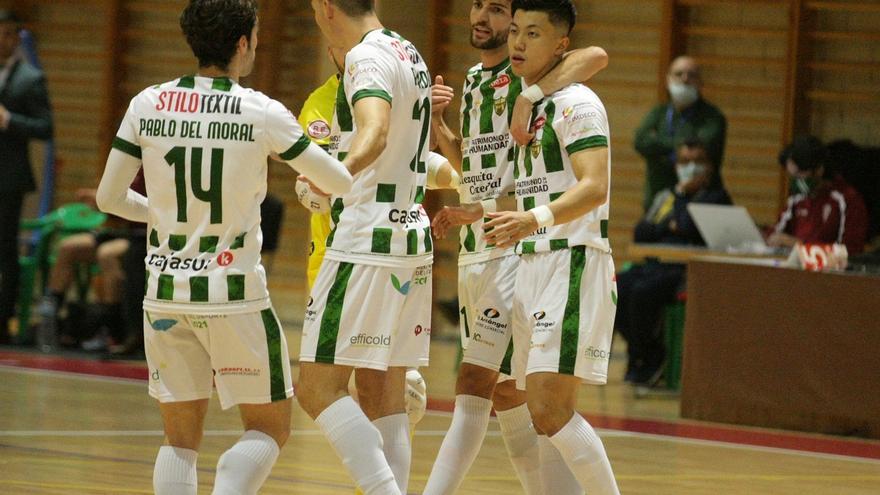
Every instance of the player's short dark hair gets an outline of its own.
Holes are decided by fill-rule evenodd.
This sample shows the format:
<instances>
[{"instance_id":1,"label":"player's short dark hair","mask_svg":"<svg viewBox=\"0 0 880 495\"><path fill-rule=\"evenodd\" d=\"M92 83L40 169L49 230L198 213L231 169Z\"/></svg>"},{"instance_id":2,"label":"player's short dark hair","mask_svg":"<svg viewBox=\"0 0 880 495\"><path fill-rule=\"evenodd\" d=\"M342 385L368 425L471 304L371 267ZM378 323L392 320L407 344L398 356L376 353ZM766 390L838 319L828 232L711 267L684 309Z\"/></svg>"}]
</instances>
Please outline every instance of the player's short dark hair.
<instances>
[{"instance_id":1,"label":"player's short dark hair","mask_svg":"<svg viewBox=\"0 0 880 495\"><path fill-rule=\"evenodd\" d=\"M257 0L191 0L180 17L180 25L188 43L199 62L200 67L215 66L225 70L235 53L238 42L243 35L249 40L253 29L257 21Z\"/></svg>"},{"instance_id":2,"label":"player's short dark hair","mask_svg":"<svg viewBox=\"0 0 880 495\"><path fill-rule=\"evenodd\" d=\"M813 171L826 164L827 150L821 141L814 136L808 135L796 137L779 155L778 160L781 167L785 168L789 159L792 160L800 171Z\"/></svg>"},{"instance_id":3,"label":"player's short dark hair","mask_svg":"<svg viewBox=\"0 0 880 495\"><path fill-rule=\"evenodd\" d=\"M20 19L10 10L6 9L0 9L0 23L13 23L16 27L20 27L21 23Z\"/></svg>"},{"instance_id":4,"label":"player's short dark hair","mask_svg":"<svg viewBox=\"0 0 880 495\"><path fill-rule=\"evenodd\" d=\"M571 0L513 0L511 10L512 14L521 9L529 11L547 12L550 20L554 25L565 29L567 35L570 34L576 22L577 16L577 10L574 4Z\"/></svg>"},{"instance_id":5,"label":"player's short dark hair","mask_svg":"<svg viewBox=\"0 0 880 495\"><path fill-rule=\"evenodd\" d=\"M374 0L331 0L332 3L350 17L361 17L374 11Z\"/></svg>"}]
</instances>

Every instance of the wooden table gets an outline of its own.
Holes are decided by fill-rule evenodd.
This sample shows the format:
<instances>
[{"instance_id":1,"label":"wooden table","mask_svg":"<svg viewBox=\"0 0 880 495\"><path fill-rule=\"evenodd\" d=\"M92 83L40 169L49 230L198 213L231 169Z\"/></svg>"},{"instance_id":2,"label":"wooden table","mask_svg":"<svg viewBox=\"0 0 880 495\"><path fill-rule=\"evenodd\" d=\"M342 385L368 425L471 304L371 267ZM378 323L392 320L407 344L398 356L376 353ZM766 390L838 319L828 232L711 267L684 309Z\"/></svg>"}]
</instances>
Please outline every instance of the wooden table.
<instances>
[{"instance_id":1,"label":"wooden table","mask_svg":"<svg viewBox=\"0 0 880 495\"><path fill-rule=\"evenodd\" d=\"M880 439L880 277L838 273L819 273L694 258L688 265L688 298L685 328L681 402L682 417L694 419L827 433L862 436Z\"/></svg>"},{"instance_id":2,"label":"wooden table","mask_svg":"<svg viewBox=\"0 0 880 495\"><path fill-rule=\"evenodd\" d=\"M627 255L633 259L656 258L663 262L674 263L686 263L694 259L709 257L718 258L733 258L753 262L759 264L779 264L773 261L780 262L786 260L787 256L775 254L728 253L720 251L714 251L702 246L678 245L672 244L638 243L633 243L628 246Z\"/></svg>"}]
</instances>

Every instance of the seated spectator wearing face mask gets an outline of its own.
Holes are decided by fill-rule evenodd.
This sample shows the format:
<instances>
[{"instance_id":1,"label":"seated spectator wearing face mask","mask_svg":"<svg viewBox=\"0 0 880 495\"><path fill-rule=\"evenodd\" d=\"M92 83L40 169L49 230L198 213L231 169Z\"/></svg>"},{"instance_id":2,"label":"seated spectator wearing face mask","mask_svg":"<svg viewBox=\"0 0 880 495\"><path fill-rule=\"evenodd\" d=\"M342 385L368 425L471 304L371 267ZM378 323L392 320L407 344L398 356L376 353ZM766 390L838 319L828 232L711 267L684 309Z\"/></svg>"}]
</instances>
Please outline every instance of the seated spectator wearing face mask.
<instances>
[{"instance_id":1,"label":"seated spectator wearing face mask","mask_svg":"<svg viewBox=\"0 0 880 495\"><path fill-rule=\"evenodd\" d=\"M685 265L649 260L617 275L618 301L615 325L628 344L628 364L625 380L640 385L654 385L659 378L665 357L664 336L660 322L664 306L674 302L685 280ZM677 148L675 169L678 179L676 186L657 192L646 214L635 228L635 242L701 245L705 243L687 210L688 203L730 204L731 200L724 188L713 179L716 170L704 144L697 139L689 139Z\"/></svg>"},{"instance_id":2,"label":"seated spectator wearing face mask","mask_svg":"<svg viewBox=\"0 0 880 495\"><path fill-rule=\"evenodd\" d=\"M677 182L675 165L678 161L676 154L676 145L691 135L702 142L709 158L716 171L712 179L720 187L722 183L720 172L726 139L727 122L721 111L703 98L701 91L703 84L701 69L694 58L680 55L671 62L667 76L667 87L670 101L655 106L643 120L636 132L634 144L636 150L646 161L646 175L643 205L646 212L657 193L665 189L674 187Z\"/></svg>"},{"instance_id":3,"label":"seated spectator wearing face mask","mask_svg":"<svg viewBox=\"0 0 880 495\"><path fill-rule=\"evenodd\" d=\"M789 175L789 196L786 209L782 213L779 221L767 239L770 246L793 246L797 243L845 244L850 255L861 253L864 249L868 223L867 211L861 195L838 174L828 174L825 166L827 153L820 140L812 136L802 136L797 138L779 154L779 162Z\"/></svg>"}]
</instances>

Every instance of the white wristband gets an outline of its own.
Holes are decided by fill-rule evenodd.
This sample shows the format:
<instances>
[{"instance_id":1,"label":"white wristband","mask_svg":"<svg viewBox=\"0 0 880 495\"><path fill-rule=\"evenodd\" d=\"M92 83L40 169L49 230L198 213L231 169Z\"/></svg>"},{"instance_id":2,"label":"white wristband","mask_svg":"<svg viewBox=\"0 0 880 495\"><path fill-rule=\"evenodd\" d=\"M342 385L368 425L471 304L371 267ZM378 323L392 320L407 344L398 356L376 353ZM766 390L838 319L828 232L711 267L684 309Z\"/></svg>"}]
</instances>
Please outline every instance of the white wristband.
<instances>
[{"instance_id":1,"label":"white wristband","mask_svg":"<svg viewBox=\"0 0 880 495\"><path fill-rule=\"evenodd\" d=\"M521 92L521 95L534 104L546 97L540 87L536 84L530 86L525 90Z\"/></svg>"},{"instance_id":2,"label":"white wristband","mask_svg":"<svg viewBox=\"0 0 880 495\"><path fill-rule=\"evenodd\" d=\"M493 213L497 212L497 203L495 199L487 199L480 202L482 206L483 210L483 214L486 215L489 213Z\"/></svg>"},{"instance_id":3,"label":"white wristband","mask_svg":"<svg viewBox=\"0 0 880 495\"><path fill-rule=\"evenodd\" d=\"M539 228L548 227L554 225L555 218L550 208L546 205L541 205L529 211L535 216Z\"/></svg>"}]
</instances>

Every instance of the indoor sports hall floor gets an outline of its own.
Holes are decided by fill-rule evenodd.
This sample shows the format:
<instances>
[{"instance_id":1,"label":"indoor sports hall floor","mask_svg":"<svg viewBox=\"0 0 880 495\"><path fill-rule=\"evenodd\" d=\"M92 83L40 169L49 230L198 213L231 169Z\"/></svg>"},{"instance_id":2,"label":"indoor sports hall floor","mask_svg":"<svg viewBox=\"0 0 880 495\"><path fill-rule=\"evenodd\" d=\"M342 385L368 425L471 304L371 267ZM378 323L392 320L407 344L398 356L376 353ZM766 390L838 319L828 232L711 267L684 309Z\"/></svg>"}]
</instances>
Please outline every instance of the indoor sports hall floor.
<instances>
[{"instance_id":1,"label":"indoor sports hall floor","mask_svg":"<svg viewBox=\"0 0 880 495\"><path fill-rule=\"evenodd\" d=\"M144 362L98 362L78 356L48 356L0 348L0 494L151 494L152 463L162 437L158 411L146 392L146 372ZM583 387L579 408L599 431L609 454L623 495L709 494L838 495L880 494L880 441L856 440L686 421L678 418L678 400L667 396L635 399L630 388L621 382L623 360L612 359L611 379L606 387ZM354 488L336 457L305 414L295 406L292 435L263 490L264 494L350 494ZM410 493L420 493L451 417L456 349L451 342L436 342L431 351L432 366L424 372L428 385L430 411L417 428ZM482 449L460 492L464 494L522 494L506 455L494 420ZM216 459L241 434L237 415L232 411L222 414L215 398L207 418L207 432L199 462L200 493L210 493ZM291 356L298 354L299 332L287 330ZM618 357L625 355L625 349L616 349Z\"/></svg>"}]
</instances>

